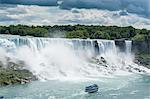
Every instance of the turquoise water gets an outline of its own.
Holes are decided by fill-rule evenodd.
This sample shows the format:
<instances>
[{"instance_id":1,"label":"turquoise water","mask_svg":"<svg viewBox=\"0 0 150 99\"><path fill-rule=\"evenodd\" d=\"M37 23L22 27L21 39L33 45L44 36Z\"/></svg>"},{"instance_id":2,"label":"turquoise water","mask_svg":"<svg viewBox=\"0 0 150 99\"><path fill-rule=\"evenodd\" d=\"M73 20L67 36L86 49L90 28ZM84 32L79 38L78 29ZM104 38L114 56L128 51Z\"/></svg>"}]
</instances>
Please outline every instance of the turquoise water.
<instances>
[{"instance_id":1,"label":"turquoise water","mask_svg":"<svg viewBox=\"0 0 150 99\"><path fill-rule=\"evenodd\" d=\"M103 77L92 80L71 80L63 81L58 80L52 81L47 81L41 82L43 81L36 81L28 84L22 85L18 85L3 87L0 88L0 95L4 95L6 98L7 99L150 99L150 76L142 75L137 75L133 74L135 75L124 76L111 78L107 78ZM85 93L84 90L85 86L92 84L95 83L99 85L99 90L97 93L89 94Z\"/></svg>"}]
</instances>

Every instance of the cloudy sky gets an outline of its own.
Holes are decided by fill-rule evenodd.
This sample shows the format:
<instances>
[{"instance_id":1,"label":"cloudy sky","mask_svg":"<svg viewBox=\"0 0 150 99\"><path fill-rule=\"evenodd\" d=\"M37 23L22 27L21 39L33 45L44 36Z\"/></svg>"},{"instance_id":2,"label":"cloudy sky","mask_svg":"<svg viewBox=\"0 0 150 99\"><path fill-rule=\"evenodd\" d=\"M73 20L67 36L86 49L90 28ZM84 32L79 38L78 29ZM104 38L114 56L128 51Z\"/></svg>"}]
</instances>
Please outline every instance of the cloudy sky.
<instances>
[{"instance_id":1,"label":"cloudy sky","mask_svg":"<svg viewBox=\"0 0 150 99\"><path fill-rule=\"evenodd\" d=\"M35 25L53 25L58 24L56 25L69 24L73 24L104 25L110 25L127 26L131 25L137 28L145 28L150 29L150 0L0 0L0 25L20 24Z\"/></svg>"}]
</instances>

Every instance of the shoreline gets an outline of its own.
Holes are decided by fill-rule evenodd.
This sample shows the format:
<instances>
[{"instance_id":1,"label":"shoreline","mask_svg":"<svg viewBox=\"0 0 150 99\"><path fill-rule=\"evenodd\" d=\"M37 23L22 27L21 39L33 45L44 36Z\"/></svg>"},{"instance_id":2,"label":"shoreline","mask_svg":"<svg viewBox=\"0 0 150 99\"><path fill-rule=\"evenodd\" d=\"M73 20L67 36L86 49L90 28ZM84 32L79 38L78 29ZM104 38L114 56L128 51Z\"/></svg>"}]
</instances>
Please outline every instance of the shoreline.
<instances>
[{"instance_id":1,"label":"shoreline","mask_svg":"<svg viewBox=\"0 0 150 99\"><path fill-rule=\"evenodd\" d=\"M29 71L25 69L19 70L20 69L16 70L11 68L8 68L0 67L0 86L5 86L9 85L22 84L29 83L33 81L37 80L36 76L35 76Z\"/></svg>"}]
</instances>

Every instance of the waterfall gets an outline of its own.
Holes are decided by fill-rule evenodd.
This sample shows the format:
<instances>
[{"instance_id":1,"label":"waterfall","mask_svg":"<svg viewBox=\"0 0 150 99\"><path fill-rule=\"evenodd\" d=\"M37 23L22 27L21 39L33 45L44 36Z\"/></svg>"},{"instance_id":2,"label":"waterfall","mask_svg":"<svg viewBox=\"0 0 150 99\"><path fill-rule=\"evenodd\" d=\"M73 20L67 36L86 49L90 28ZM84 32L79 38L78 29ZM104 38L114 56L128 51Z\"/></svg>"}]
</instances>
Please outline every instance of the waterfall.
<instances>
[{"instance_id":1,"label":"waterfall","mask_svg":"<svg viewBox=\"0 0 150 99\"><path fill-rule=\"evenodd\" d=\"M129 55L131 54L132 42L132 41L125 40L126 50L126 54Z\"/></svg>"},{"instance_id":2,"label":"waterfall","mask_svg":"<svg viewBox=\"0 0 150 99\"><path fill-rule=\"evenodd\" d=\"M54 79L71 78L69 79L76 78L90 78L102 76L107 76L127 74L134 73L150 73L150 71L142 66L139 66L132 61L131 49L132 45L132 41L125 41L126 45L126 51L124 52L119 52L113 40L102 40L92 39L94 40L88 39L75 39L53 38L40 38L32 37L10 36L2 36L1 34L0 39L0 50L1 48L0 53L4 53L0 55L0 61L5 62L1 60L5 58L5 57L9 57L9 59L16 62L19 60L24 62L25 64L25 68L29 70L42 79Z\"/></svg>"}]
</instances>

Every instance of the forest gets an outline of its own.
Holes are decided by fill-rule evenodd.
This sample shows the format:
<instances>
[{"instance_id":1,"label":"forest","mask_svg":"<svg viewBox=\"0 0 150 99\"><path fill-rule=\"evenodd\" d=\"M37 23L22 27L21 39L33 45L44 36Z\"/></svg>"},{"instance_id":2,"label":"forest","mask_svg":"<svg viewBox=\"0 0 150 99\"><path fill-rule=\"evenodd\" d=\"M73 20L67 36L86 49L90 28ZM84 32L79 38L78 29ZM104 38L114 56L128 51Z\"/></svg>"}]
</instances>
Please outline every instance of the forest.
<instances>
[{"instance_id":1,"label":"forest","mask_svg":"<svg viewBox=\"0 0 150 99\"><path fill-rule=\"evenodd\" d=\"M63 25L45 26L31 26L23 25L18 24L18 25L0 26L0 34L8 34L15 35L26 36L43 37L58 37L69 38L73 38L88 39L86 38L95 39L107 39L111 40L115 39L119 39L123 38L137 41L150 40L150 30L144 29L137 29L131 26L125 27L112 26L108 26L90 25Z\"/></svg>"}]
</instances>

